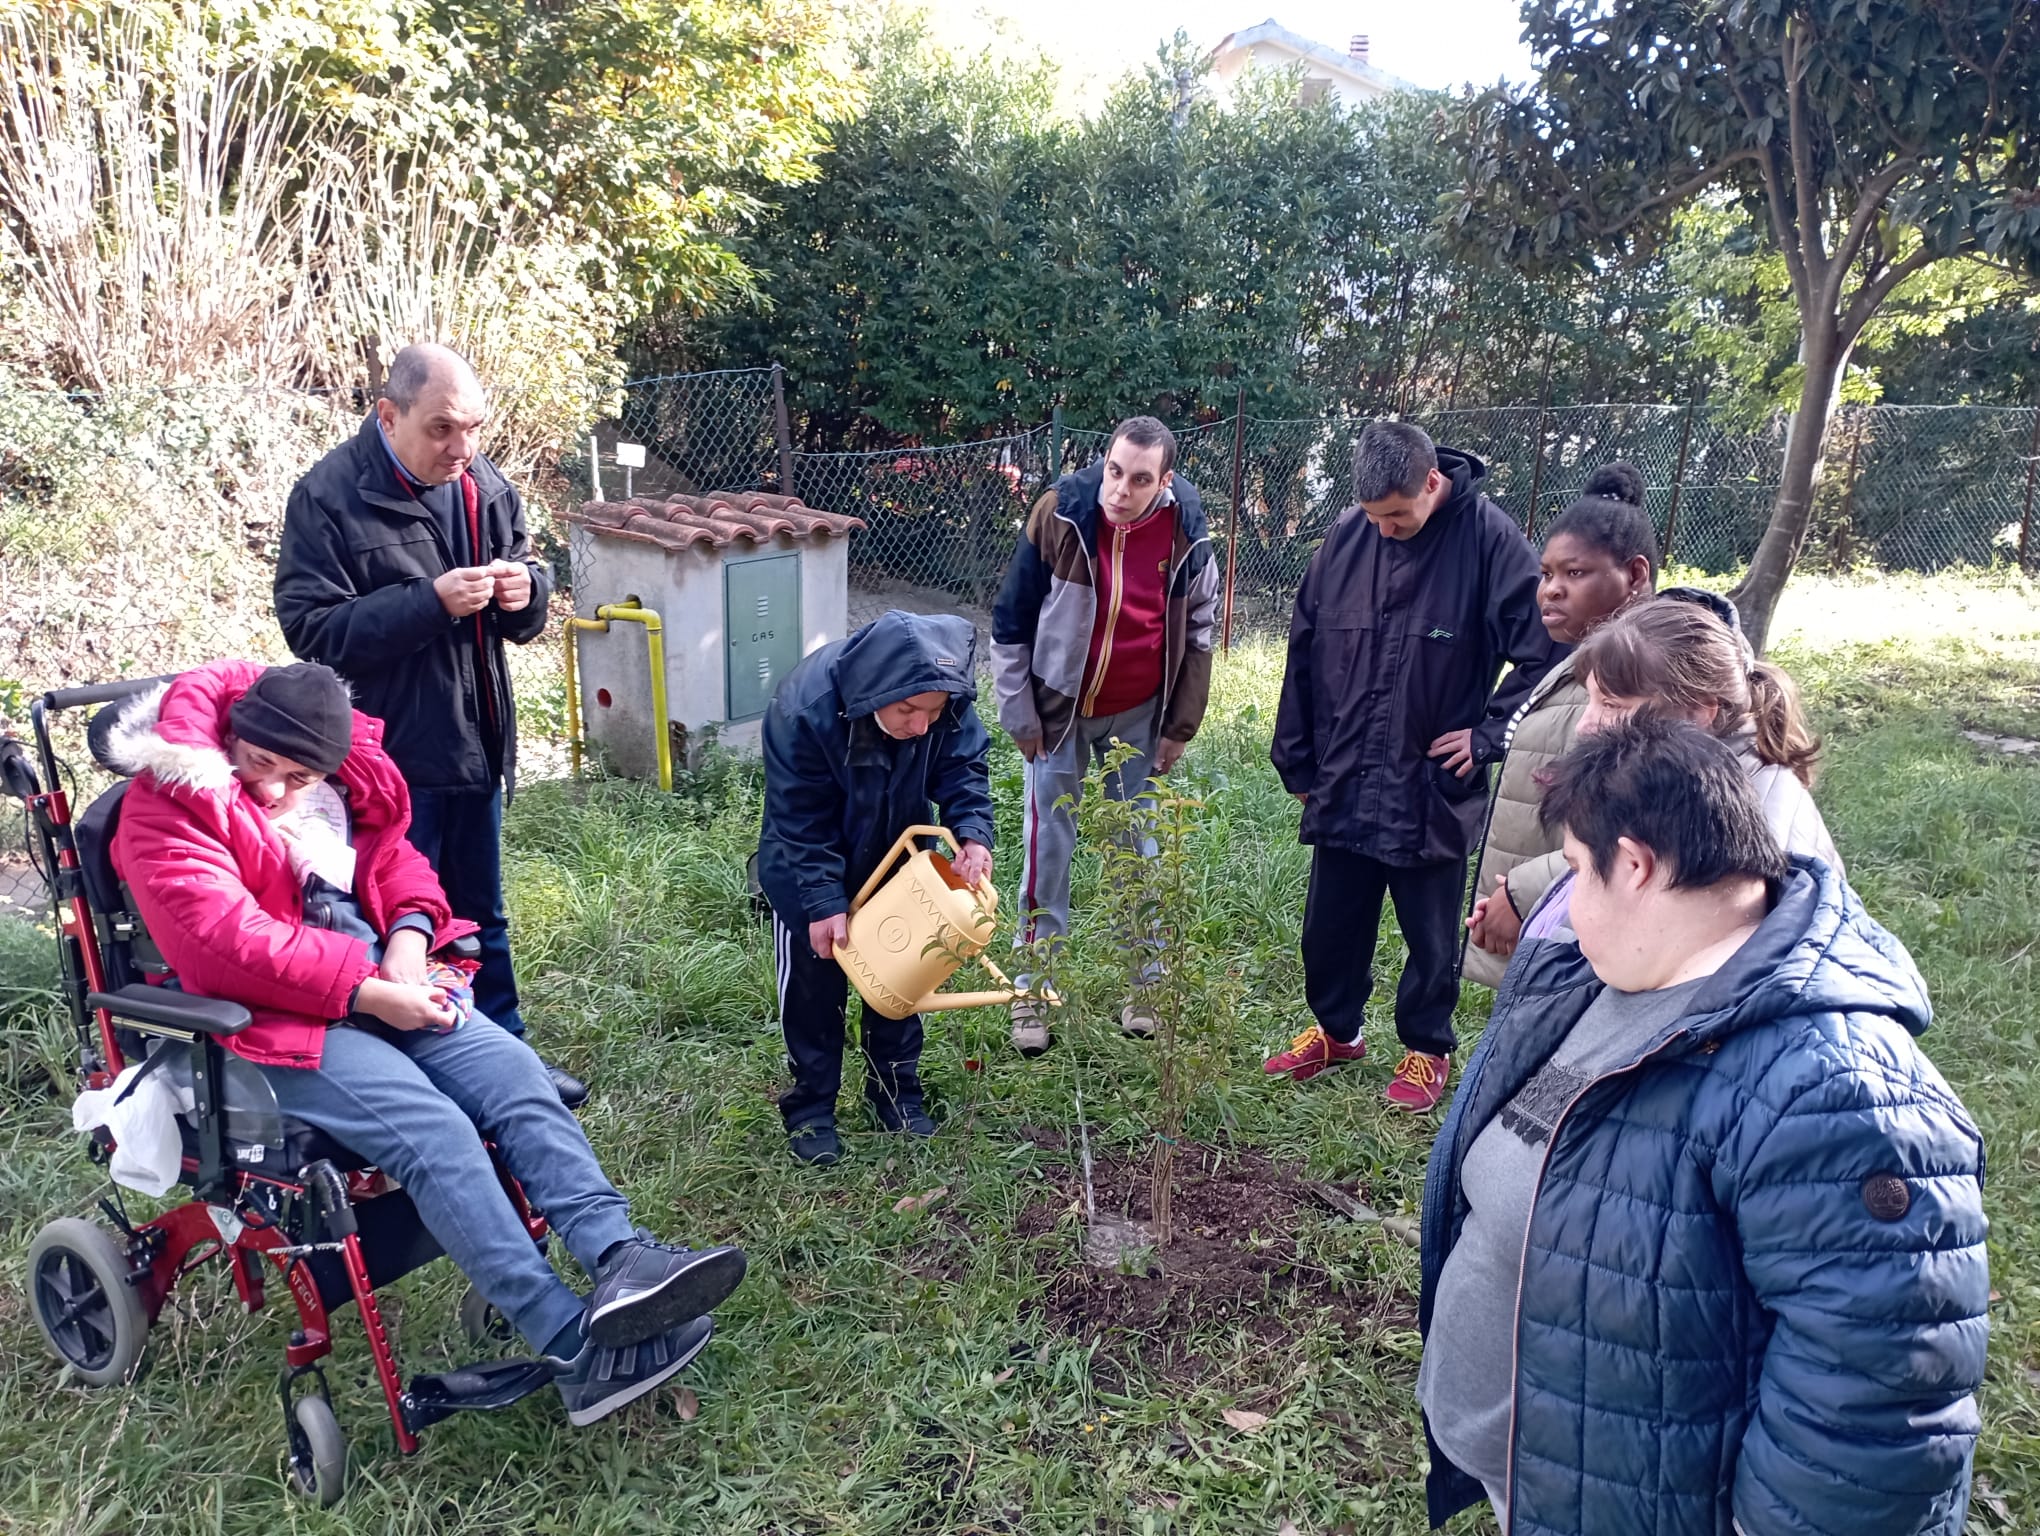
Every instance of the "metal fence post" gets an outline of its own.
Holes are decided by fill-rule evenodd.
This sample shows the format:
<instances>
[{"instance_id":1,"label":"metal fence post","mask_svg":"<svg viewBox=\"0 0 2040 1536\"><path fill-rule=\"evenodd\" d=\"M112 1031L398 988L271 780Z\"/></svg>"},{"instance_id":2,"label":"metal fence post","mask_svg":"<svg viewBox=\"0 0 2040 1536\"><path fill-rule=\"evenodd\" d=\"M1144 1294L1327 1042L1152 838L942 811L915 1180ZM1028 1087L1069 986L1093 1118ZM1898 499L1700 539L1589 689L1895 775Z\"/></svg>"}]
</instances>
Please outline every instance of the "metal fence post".
<instances>
[{"instance_id":1,"label":"metal fence post","mask_svg":"<svg viewBox=\"0 0 2040 1536\"><path fill-rule=\"evenodd\" d=\"M789 422L784 392L784 375L782 366L775 362L772 366L772 380L774 427L780 467L780 494L790 497L798 496L794 473L794 458L790 438Z\"/></svg>"},{"instance_id":2,"label":"metal fence post","mask_svg":"<svg viewBox=\"0 0 2040 1536\"><path fill-rule=\"evenodd\" d=\"M1062 405L1059 401L1053 405L1051 415L1051 448L1049 470L1049 484L1054 485L1062 474L1064 435L1064 418Z\"/></svg>"},{"instance_id":3,"label":"metal fence post","mask_svg":"<svg viewBox=\"0 0 2040 1536\"><path fill-rule=\"evenodd\" d=\"M1688 464L1693 431L1701 392L1697 387L1689 399L1682 428L1682 435L1671 490L1671 496L1660 554L1660 565L1667 567L1671 566L1674 533L1683 489L1683 478Z\"/></svg>"},{"instance_id":4,"label":"metal fence post","mask_svg":"<svg viewBox=\"0 0 2040 1536\"><path fill-rule=\"evenodd\" d=\"M1537 511L1541 489L1543 446L1548 414L1550 375L1556 348L1555 335L1547 346L1540 385L1540 394L1533 449L1533 468L1530 495L1525 521L1525 538L1534 542Z\"/></svg>"},{"instance_id":5,"label":"metal fence post","mask_svg":"<svg viewBox=\"0 0 2040 1536\"><path fill-rule=\"evenodd\" d=\"M1244 493L1244 460L1245 394L1242 386L1237 392L1231 486L1231 511L1228 523L1226 582L1223 605L1222 650L1229 653L1232 642L1238 532Z\"/></svg>"},{"instance_id":6,"label":"metal fence post","mask_svg":"<svg viewBox=\"0 0 2040 1536\"><path fill-rule=\"evenodd\" d=\"M2036 481L2036 475L2040 475L2040 407L2036 407L2027 458L2027 471L2018 552L2019 563L2022 570L2029 566Z\"/></svg>"},{"instance_id":7,"label":"metal fence post","mask_svg":"<svg viewBox=\"0 0 2040 1536\"><path fill-rule=\"evenodd\" d=\"M591 483L592 499L598 502L602 500L602 490L600 478L600 464L599 441L596 433L591 430L589 437L589 468Z\"/></svg>"}]
</instances>

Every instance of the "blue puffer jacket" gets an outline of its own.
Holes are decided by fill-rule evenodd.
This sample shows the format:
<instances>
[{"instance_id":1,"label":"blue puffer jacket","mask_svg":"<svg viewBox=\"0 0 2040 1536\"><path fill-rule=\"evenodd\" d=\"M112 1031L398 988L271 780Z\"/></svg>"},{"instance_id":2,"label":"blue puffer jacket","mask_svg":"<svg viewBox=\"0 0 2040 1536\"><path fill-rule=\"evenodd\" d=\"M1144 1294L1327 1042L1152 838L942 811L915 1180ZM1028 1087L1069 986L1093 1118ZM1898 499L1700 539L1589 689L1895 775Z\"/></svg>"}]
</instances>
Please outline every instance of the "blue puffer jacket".
<instances>
[{"instance_id":1,"label":"blue puffer jacket","mask_svg":"<svg viewBox=\"0 0 2040 1536\"><path fill-rule=\"evenodd\" d=\"M957 838L993 846L993 812L987 770L989 735L973 709L975 629L963 618L892 611L805 658L780 684L761 727L767 791L757 873L766 898L788 927L796 930L847 910L850 897L906 827L929 821L931 799ZM878 729L875 710L914 694L949 692L952 704L922 737L897 741Z\"/></svg>"},{"instance_id":2,"label":"blue puffer jacket","mask_svg":"<svg viewBox=\"0 0 2040 1536\"><path fill-rule=\"evenodd\" d=\"M1824 863L1798 858L1778 902L1752 938L1633 1065L1595 1080L1560 1115L1532 1207L1519 1309L1509 1508L1513 1536L1915 1536L1957 1536L1965 1521L1988 1326L1982 1140L1960 1102L1913 1042L1931 1014L1911 959ZM1424 1197L1421 1326L1428 1335L1439 1277L1467 1214L1460 1169L1474 1138L1535 1074L1601 988L1574 944L1547 941L1520 948L1433 1150ZM1482 1497L1481 1487L1433 1444L1428 1492L1434 1525Z\"/></svg>"}]
</instances>

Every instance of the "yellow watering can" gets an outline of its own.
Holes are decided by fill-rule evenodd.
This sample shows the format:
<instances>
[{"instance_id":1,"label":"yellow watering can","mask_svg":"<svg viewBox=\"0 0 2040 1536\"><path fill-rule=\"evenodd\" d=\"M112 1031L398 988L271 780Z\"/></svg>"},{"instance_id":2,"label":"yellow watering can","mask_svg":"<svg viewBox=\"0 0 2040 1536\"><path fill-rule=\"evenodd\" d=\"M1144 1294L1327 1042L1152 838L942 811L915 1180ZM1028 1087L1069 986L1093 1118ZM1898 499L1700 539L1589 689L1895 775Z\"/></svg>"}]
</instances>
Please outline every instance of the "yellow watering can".
<instances>
[{"instance_id":1,"label":"yellow watering can","mask_svg":"<svg viewBox=\"0 0 2040 1536\"><path fill-rule=\"evenodd\" d=\"M944 854L912 846L918 837L940 838L953 851L960 851L958 840L945 828L920 824L904 831L850 903L847 942L836 946L835 957L867 1005L892 1020L926 1012L1008 1004L1024 994L982 954L996 930L997 894L988 876L974 887L964 883ZM936 993L965 960L977 958L1004 990L949 994ZM889 879L885 878L903 852L910 856Z\"/></svg>"}]
</instances>

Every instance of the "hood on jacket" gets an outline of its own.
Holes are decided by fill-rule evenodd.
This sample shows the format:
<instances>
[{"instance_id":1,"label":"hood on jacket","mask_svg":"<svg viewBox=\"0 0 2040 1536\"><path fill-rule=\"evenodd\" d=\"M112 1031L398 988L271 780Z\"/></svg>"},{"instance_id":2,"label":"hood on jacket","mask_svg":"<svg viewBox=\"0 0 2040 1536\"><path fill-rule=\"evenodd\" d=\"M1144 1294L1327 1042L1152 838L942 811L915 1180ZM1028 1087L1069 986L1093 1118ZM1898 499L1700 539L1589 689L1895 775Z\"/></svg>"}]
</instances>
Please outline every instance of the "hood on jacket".
<instances>
[{"instance_id":1,"label":"hood on jacket","mask_svg":"<svg viewBox=\"0 0 2040 1536\"><path fill-rule=\"evenodd\" d=\"M1438 445L1435 449L1439 469L1452 484L1452 492L1443 505L1455 507L1468 504L1481 493L1488 475L1488 466L1475 454Z\"/></svg>"},{"instance_id":2,"label":"hood on jacket","mask_svg":"<svg viewBox=\"0 0 2040 1536\"><path fill-rule=\"evenodd\" d=\"M919 693L942 692L961 699L975 699L975 629L968 620L952 615L922 615L892 609L846 638L832 668L832 679L847 718L858 718Z\"/></svg>"},{"instance_id":3,"label":"hood on jacket","mask_svg":"<svg viewBox=\"0 0 2040 1536\"><path fill-rule=\"evenodd\" d=\"M228 660L204 664L123 702L106 738L105 761L117 771L130 776L150 775L162 789L208 795L232 788L236 781L226 747L231 707L266 669L265 664ZM382 723L357 711L353 713L351 762L361 747L380 744ZM348 765L345 761L335 778L346 778Z\"/></svg>"},{"instance_id":4,"label":"hood on jacket","mask_svg":"<svg viewBox=\"0 0 2040 1536\"><path fill-rule=\"evenodd\" d=\"M1817 858L1794 854L1781 894L1751 939L1700 988L1680 1022L1701 1043L1785 1019L1831 1013L1884 1015L1917 1037L1930 1026L1932 1010L1924 982L1902 942L1871 918L1854 892L1828 864ZM1516 988L1526 994L1553 994L1596 982L1575 940L1529 945Z\"/></svg>"},{"instance_id":5,"label":"hood on jacket","mask_svg":"<svg viewBox=\"0 0 2040 1536\"><path fill-rule=\"evenodd\" d=\"M1700 1034L1723 1033L1784 1018L1825 1013L1868 1013L1887 1015L1917 1037L1931 1025L1932 1011L1925 984L1904 945L1868 915L1855 893L1826 862L1796 854L1782 895L1755 934L1696 1000L1695 1011L1719 1012Z\"/></svg>"}]
</instances>

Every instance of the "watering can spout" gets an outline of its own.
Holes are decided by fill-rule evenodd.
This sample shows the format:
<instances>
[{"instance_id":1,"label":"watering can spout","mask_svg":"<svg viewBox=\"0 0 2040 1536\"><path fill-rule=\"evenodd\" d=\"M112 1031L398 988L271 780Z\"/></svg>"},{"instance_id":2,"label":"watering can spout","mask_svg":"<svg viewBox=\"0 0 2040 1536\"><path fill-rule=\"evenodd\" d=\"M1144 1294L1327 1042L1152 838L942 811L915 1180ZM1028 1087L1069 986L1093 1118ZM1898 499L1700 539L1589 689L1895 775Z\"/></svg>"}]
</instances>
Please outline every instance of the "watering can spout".
<instances>
[{"instance_id":1,"label":"watering can spout","mask_svg":"<svg viewBox=\"0 0 2040 1536\"><path fill-rule=\"evenodd\" d=\"M937 851L914 849L917 838L941 839L954 853L961 843L946 828L917 824L902 833L850 903L847 940L835 947L835 958L868 1006L893 1020L920 1013L1009 1004L1030 993L1016 987L982 954L996 931L997 894L988 877L971 886L956 874L950 859ZM965 961L978 958L1002 990L943 994L939 989Z\"/></svg>"}]
</instances>

